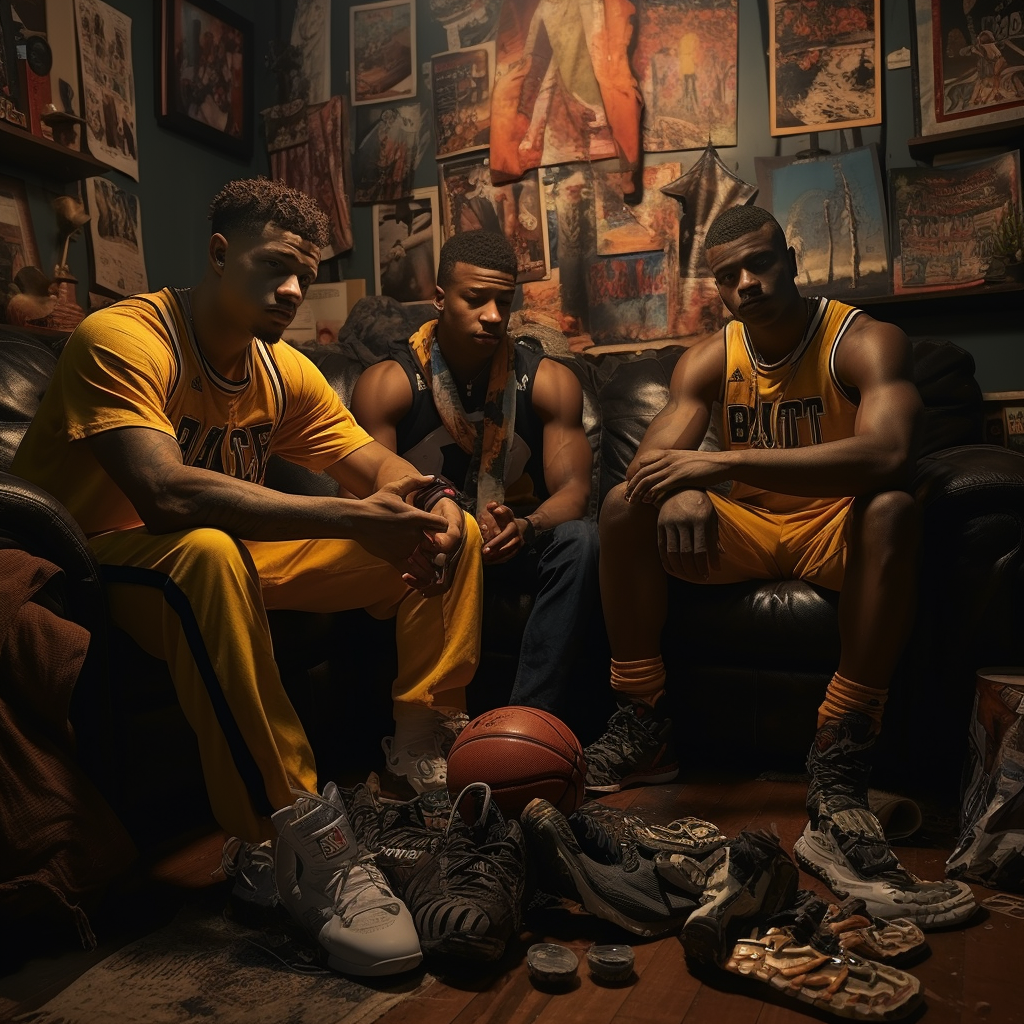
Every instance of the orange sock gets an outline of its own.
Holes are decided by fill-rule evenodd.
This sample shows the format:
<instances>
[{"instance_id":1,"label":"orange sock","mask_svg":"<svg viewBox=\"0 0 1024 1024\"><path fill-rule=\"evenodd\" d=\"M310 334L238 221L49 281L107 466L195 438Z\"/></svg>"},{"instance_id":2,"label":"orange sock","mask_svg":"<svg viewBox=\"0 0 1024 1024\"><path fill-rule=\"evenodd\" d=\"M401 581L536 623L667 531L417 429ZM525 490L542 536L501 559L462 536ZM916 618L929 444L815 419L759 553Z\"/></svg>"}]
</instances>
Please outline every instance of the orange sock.
<instances>
[{"instance_id":1,"label":"orange sock","mask_svg":"<svg viewBox=\"0 0 1024 1024\"><path fill-rule=\"evenodd\" d=\"M633 661L611 661L611 685L614 690L631 700L645 703L653 707L664 691L666 673L661 655L652 658Z\"/></svg>"},{"instance_id":2,"label":"orange sock","mask_svg":"<svg viewBox=\"0 0 1024 1024\"><path fill-rule=\"evenodd\" d=\"M883 713L889 690L868 687L854 682L836 673L830 682L826 690L825 698L818 710L817 725L819 729L826 721L837 719L848 713L859 713L869 717L875 734L880 730Z\"/></svg>"}]
</instances>

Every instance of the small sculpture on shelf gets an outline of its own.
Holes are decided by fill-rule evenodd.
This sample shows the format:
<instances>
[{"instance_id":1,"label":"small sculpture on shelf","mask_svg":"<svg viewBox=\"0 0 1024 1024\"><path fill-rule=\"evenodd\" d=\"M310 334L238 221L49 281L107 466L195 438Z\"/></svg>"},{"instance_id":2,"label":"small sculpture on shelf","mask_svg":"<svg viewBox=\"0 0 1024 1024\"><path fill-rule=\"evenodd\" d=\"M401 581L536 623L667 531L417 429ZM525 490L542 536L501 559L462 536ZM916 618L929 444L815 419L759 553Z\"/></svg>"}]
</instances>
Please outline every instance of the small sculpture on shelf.
<instances>
[{"instance_id":1,"label":"small sculpture on shelf","mask_svg":"<svg viewBox=\"0 0 1024 1024\"><path fill-rule=\"evenodd\" d=\"M62 243L60 260L54 269L53 281L57 288L58 302L52 313L50 326L63 330L73 330L85 315L85 311L78 305L75 288L78 282L67 263L70 242L78 235L82 226L90 220L79 197L59 196L51 204L56 214Z\"/></svg>"},{"instance_id":2,"label":"small sculpture on shelf","mask_svg":"<svg viewBox=\"0 0 1024 1024\"><path fill-rule=\"evenodd\" d=\"M54 285L39 268L29 265L21 268L15 275L6 295L5 319L10 325L51 326L49 321L58 301Z\"/></svg>"}]
</instances>

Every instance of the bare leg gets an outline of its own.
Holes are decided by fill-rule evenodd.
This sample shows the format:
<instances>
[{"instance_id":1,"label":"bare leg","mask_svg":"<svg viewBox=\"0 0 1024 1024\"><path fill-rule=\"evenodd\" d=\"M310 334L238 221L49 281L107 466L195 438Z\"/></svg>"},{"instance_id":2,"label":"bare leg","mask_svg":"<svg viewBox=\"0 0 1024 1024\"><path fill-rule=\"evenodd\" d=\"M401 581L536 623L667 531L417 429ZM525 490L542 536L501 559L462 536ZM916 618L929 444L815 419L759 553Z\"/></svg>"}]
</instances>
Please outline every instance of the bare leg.
<instances>
[{"instance_id":1,"label":"bare leg","mask_svg":"<svg viewBox=\"0 0 1024 1024\"><path fill-rule=\"evenodd\" d=\"M657 531L658 510L652 505L644 503L626 503L624 496L625 484L619 484L607 496L602 507L599 523L601 544L599 570L602 606L613 658L617 661L635 661L660 656L662 630L667 616L667 581L658 550Z\"/></svg>"}]
</instances>

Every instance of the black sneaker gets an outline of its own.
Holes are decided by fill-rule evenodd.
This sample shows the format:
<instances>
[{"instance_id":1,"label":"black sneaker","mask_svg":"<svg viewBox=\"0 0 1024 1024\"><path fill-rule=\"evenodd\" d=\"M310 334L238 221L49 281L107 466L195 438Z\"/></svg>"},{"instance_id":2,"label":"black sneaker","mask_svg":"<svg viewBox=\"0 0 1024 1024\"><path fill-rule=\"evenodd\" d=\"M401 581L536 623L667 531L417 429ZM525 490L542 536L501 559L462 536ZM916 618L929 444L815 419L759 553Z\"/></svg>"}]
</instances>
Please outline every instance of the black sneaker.
<instances>
[{"instance_id":1,"label":"black sneaker","mask_svg":"<svg viewBox=\"0 0 1024 1024\"><path fill-rule=\"evenodd\" d=\"M688 957L702 963L724 964L736 936L729 936L730 926L735 922L763 921L793 903L797 892L798 869L782 848L776 835L762 830L751 832L743 831L701 863L707 881L699 905L683 927L680 938Z\"/></svg>"},{"instance_id":2,"label":"black sneaker","mask_svg":"<svg viewBox=\"0 0 1024 1024\"><path fill-rule=\"evenodd\" d=\"M437 849L420 857L403 887L403 896L413 916L424 954L476 961L496 961L503 955L507 942L520 928L525 885L526 854L522 831L517 821L504 821L486 783L468 785L454 802L454 808ZM471 807L475 821L468 825L458 810Z\"/></svg>"},{"instance_id":3,"label":"black sneaker","mask_svg":"<svg viewBox=\"0 0 1024 1024\"><path fill-rule=\"evenodd\" d=\"M626 830L602 843L593 832L603 828L592 816L578 814L573 824L547 800L534 799L525 809L519 820L542 873L541 884L580 904L593 915L612 922L640 937L656 937L679 929L696 905L694 898L675 889L660 876L652 859L643 855ZM577 831L590 830L584 841L591 853L586 853L577 838Z\"/></svg>"},{"instance_id":4,"label":"black sneaker","mask_svg":"<svg viewBox=\"0 0 1024 1024\"><path fill-rule=\"evenodd\" d=\"M671 720L662 715L658 706L653 707L641 702L623 702L609 719L605 733L584 751L587 766L586 789L595 792L616 792L627 786L643 783L663 783L672 781L678 773L678 764L670 744ZM657 704L663 705L664 697Z\"/></svg>"}]
</instances>

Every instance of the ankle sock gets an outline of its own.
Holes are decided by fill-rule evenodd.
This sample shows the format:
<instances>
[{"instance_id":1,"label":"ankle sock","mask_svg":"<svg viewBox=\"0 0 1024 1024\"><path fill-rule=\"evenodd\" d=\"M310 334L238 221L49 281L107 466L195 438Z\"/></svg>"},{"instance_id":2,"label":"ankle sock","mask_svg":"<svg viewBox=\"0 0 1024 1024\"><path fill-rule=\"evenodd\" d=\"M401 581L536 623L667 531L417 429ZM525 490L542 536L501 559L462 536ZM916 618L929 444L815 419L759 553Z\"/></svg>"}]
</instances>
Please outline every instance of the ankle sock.
<instances>
[{"instance_id":1,"label":"ankle sock","mask_svg":"<svg viewBox=\"0 0 1024 1024\"><path fill-rule=\"evenodd\" d=\"M877 734L880 729L884 708L889 690L869 687L854 682L836 673L827 687L824 700L818 710L817 726L819 730L827 721L839 719L848 714L862 714L870 720L873 732Z\"/></svg>"},{"instance_id":2,"label":"ankle sock","mask_svg":"<svg viewBox=\"0 0 1024 1024\"><path fill-rule=\"evenodd\" d=\"M630 661L611 660L611 685L613 690L632 701L641 702L653 707L664 691L666 675L662 657L659 655L653 658Z\"/></svg>"}]
</instances>

